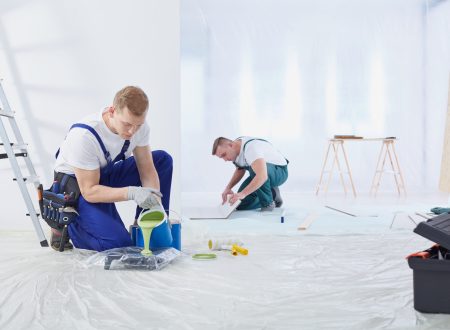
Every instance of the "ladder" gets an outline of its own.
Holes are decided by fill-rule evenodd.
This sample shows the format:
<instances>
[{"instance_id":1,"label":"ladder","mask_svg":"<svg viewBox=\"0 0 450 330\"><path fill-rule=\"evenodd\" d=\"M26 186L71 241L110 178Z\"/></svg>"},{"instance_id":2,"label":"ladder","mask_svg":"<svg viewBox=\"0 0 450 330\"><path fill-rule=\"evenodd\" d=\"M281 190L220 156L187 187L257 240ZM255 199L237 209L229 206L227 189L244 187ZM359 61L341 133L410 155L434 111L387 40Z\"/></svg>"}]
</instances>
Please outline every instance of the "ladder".
<instances>
[{"instance_id":1,"label":"ladder","mask_svg":"<svg viewBox=\"0 0 450 330\"><path fill-rule=\"evenodd\" d=\"M0 159L8 158L14 173L15 177L13 180L17 182L21 193L26 205L28 212L27 216L30 216L36 233L38 237L41 247L48 247L48 243L39 221L39 213L36 212L35 208L26 185L28 183L33 183L36 189L42 191L42 186L39 181L39 177L37 176L33 165L27 151L27 146L24 142L18 126L15 119L15 114L10 107L0 79L0 135L1 141L0 145L4 148L5 153L0 153ZM15 143L11 143L3 121L3 119L8 120L16 141ZM22 156L28 170L29 176L23 176L17 158Z\"/></svg>"}]
</instances>

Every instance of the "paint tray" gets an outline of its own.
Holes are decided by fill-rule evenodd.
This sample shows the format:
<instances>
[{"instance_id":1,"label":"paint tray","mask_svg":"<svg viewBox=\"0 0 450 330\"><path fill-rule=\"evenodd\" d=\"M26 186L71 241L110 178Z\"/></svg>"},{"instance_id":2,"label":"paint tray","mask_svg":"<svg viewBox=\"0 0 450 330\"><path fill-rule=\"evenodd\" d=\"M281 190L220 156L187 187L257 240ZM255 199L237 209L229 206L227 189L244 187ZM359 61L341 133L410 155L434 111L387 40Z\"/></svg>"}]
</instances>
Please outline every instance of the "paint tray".
<instances>
[{"instance_id":1,"label":"paint tray","mask_svg":"<svg viewBox=\"0 0 450 330\"><path fill-rule=\"evenodd\" d=\"M106 270L142 270L146 271L159 270L165 267L176 258L181 255L181 252L173 248L156 251L153 255L141 255L142 247L131 247L116 248L96 253L88 258L86 262L88 266L102 266Z\"/></svg>"}]
</instances>

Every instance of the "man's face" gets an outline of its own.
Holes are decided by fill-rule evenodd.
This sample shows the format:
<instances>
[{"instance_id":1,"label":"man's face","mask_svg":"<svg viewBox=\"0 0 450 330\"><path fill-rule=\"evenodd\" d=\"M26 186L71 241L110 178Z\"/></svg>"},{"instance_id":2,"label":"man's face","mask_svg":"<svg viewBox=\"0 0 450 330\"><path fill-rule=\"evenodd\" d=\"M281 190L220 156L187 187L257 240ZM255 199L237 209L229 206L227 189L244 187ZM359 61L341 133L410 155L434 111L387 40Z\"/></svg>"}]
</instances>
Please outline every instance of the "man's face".
<instances>
[{"instance_id":1,"label":"man's face","mask_svg":"<svg viewBox=\"0 0 450 330\"><path fill-rule=\"evenodd\" d=\"M236 153L233 149L232 147L232 143L225 143L227 144L220 145L217 147L215 155L225 161L235 161L236 157L237 159L237 155Z\"/></svg>"},{"instance_id":2,"label":"man's face","mask_svg":"<svg viewBox=\"0 0 450 330\"><path fill-rule=\"evenodd\" d=\"M129 111L127 107L119 110L112 107L111 116L112 120L113 128L118 135L122 138L128 140L132 137L141 126L145 123L146 113L140 116L136 116Z\"/></svg>"}]
</instances>

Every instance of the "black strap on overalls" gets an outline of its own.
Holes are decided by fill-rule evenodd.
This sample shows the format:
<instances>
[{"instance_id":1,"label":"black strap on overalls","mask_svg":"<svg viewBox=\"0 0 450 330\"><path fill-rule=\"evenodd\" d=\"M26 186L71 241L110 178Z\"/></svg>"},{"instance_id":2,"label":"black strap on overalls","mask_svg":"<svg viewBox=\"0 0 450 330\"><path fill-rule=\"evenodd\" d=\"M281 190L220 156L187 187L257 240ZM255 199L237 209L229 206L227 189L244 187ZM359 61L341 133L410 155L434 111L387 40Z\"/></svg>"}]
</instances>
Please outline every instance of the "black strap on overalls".
<instances>
[{"instance_id":1,"label":"black strap on overalls","mask_svg":"<svg viewBox=\"0 0 450 330\"><path fill-rule=\"evenodd\" d=\"M77 123L71 126L70 130L74 128L81 128L86 129L92 133L98 142L102 150L107 163L106 167L101 170L103 174L109 174L111 171L114 164L119 161L125 159L125 154L128 149L130 144L130 140L125 140L125 141L119 154L118 154L113 161L109 152L106 148L103 142L98 134L95 129L88 125L80 123ZM78 199L80 192L75 176L68 174L64 173L60 173L54 172L54 180L60 182L60 186L62 190L67 191L74 191L76 199ZM56 153L55 158L59 156L60 148Z\"/></svg>"},{"instance_id":2,"label":"black strap on overalls","mask_svg":"<svg viewBox=\"0 0 450 330\"><path fill-rule=\"evenodd\" d=\"M98 142L101 148L107 163L105 170L106 173L110 173L112 165L117 162L125 159L125 153L126 153L128 149L130 144L130 140L125 140L125 141L120 152L112 161L111 156L109 152L106 148L103 142L95 129L90 126L86 124L79 123L73 124L70 129L70 130L74 128L81 128L86 129L92 133ZM55 156L57 158L59 154L60 150L59 148Z\"/></svg>"}]
</instances>

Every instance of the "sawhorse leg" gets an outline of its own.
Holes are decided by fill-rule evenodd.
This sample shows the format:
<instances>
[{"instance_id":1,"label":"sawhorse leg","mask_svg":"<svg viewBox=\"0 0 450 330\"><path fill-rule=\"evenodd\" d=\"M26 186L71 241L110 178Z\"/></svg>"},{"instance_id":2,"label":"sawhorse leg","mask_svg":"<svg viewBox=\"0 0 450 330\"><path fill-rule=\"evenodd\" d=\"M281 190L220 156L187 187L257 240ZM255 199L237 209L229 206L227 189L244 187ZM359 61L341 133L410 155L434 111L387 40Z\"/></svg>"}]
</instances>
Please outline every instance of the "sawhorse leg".
<instances>
[{"instance_id":1,"label":"sawhorse leg","mask_svg":"<svg viewBox=\"0 0 450 330\"><path fill-rule=\"evenodd\" d=\"M317 196L321 187L324 173L325 173L325 169L328 161L329 152L332 145L332 144L331 140L328 145L328 146L325 157L323 165L320 176L319 182L316 189L316 196Z\"/></svg>"},{"instance_id":2,"label":"sawhorse leg","mask_svg":"<svg viewBox=\"0 0 450 330\"><path fill-rule=\"evenodd\" d=\"M383 140L380 152L378 158L374 176L373 179L370 191L370 194L376 195L380 182L381 178L381 174L384 167L384 163L386 158L385 149L384 151L385 146L385 142ZM383 164L380 169L380 163L383 158L382 164ZM384 159L383 157L384 154Z\"/></svg>"},{"instance_id":3,"label":"sawhorse leg","mask_svg":"<svg viewBox=\"0 0 450 330\"><path fill-rule=\"evenodd\" d=\"M344 178L343 173L339 159L339 146L341 147L342 153L345 161L345 165L347 169L347 173L349 177L349 179L354 197L356 197L356 192L353 181L350 169L348 160L343 144L343 140L330 140L325 157L320 177L319 182L316 189L316 194L317 196L321 188L323 182L324 174L328 172L328 177L327 182L325 188L325 193L329 192L327 191L332 177L335 165L336 165L339 173L341 183L343 187L345 194L347 194L347 189ZM330 156L332 157L331 169L328 171L325 170ZM330 150L332 149L333 153L334 154L330 155Z\"/></svg>"},{"instance_id":4,"label":"sawhorse leg","mask_svg":"<svg viewBox=\"0 0 450 330\"><path fill-rule=\"evenodd\" d=\"M403 177L401 170L396 152L394 146L394 140L391 140L391 144L390 142L389 145L391 149L391 153L389 154L392 168L393 168L395 181L396 181L397 189L400 196L401 194L402 189L404 194L406 197L406 189Z\"/></svg>"},{"instance_id":5,"label":"sawhorse leg","mask_svg":"<svg viewBox=\"0 0 450 330\"><path fill-rule=\"evenodd\" d=\"M344 147L344 144L342 140L341 146L342 152L344 156L345 164L346 162L347 171L349 178L353 193L354 197L356 197L356 190L354 185L352 176L348 160Z\"/></svg>"},{"instance_id":6,"label":"sawhorse leg","mask_svg":"<svg viewBox=\"0 0 450 330\"><path fill-rule=\"evenodd\" d=\"M389 162L391 166L391 170L394 175L394 177L397 189L399 196L403 192L406 196L406 190L397 155L396 154L394 146L394 139L387 139L382 141L382 145L379 156L377 162L376 168L370 191L370 193L376 196L381 180L382 174L387 171L384 169L387 157L389 158Z\"/></svg>"}]
</instances>

